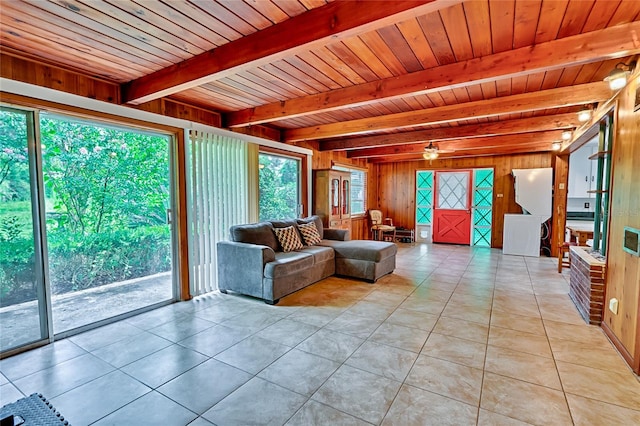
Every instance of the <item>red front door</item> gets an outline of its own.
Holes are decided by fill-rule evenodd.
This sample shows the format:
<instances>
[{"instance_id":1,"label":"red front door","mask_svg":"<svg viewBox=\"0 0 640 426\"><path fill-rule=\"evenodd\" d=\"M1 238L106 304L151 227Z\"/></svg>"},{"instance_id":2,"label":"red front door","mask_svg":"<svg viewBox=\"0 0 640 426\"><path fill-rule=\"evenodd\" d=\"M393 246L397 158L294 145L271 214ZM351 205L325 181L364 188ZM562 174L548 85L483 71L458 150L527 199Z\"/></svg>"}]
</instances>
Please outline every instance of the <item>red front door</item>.
<instances>
[{"instance_id":1,"label":"red front door","mask_svg":"<svg viewBox=\"0 0 640 426\"><path fill-rule=\"evenodd\" d=\"M433 219L433 241L437 243L448 243L469 245L471 234L471 171L451 171L441 172L435 171L435 188L436 188Z\"/></svg>"}]
</instances>

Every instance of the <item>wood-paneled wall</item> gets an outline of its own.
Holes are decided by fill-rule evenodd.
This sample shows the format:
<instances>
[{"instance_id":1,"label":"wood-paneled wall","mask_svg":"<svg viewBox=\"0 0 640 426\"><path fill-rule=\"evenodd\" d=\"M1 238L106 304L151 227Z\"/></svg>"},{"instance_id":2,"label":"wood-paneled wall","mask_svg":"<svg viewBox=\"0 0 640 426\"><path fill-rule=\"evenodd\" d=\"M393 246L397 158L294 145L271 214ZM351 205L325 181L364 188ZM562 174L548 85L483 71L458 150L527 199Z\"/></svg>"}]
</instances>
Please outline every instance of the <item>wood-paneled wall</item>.
<instances>
[{"instance_id":1,"label":"wood-paneled wall","mask_svg":"<svg viewBox=\"0 0 640 426\"><path fill-rule=\"evenodd\" d=\"M415 228L415 211L416 171L423 170L489 168L494 168L495 172L494 178L492 247L501 248L504 217L505 213L522 213L522 209L515 203L514 182L511 173L512 169L519 169L552 167L552 153L538 153L503 156L477 157L462 159L441 159L430 162L426 160L409 162L385 163L379 163L376 167L375 181L371 186L377 186L376 200L370 198L370 207L376 207L383 211L384 217L392 217L395 225L410 228Z\"/></svg>"},{"instance_id":2,"label":"wood-paneled wall","mask_svg":"<svg viewBox=\"0 0 640 426\"><path fill-rule=\"evenodd\" d=\"M553 206L551 246L551 256L558 256L558 244L565 241L566 220L568 185L569 161L569 155L561 155L553 157L554 181Z\"/></svg>"},{"instance_id":3,"label":"wood-paneled wall","mask_svg":"<svg viewBox=\"0 0 640 426\"><path fill-rule=\"evenodd\" d=\"M190 105L170 99L164 98L133 106L133 107L150 112L198 123L200 123L216 127L220 127L221 122L221 118L220 114L196 106Z\"/></svg>"},{"instance_id":4,"label":"wood-paneled wall","mask_svg":"<svg viewBox=\"0 0 640 426\"><path fill-rule=\"evenodd\" d=\"M640 259L622 250L624 226L640 229L640 154L640 111L633 112L636 90L640 90L640 77L623 89L618 99L615 118L615 132L612 159L612 186L607 261L607 271L604 320L602 325L636 373L640 374ZM608 308L611 297L619 300L618 315L612 313Z\"/></svg>"},{"instance_id":5,"label":"wood-paneled wall","mask_svg":"<svg viewBox=\"0 0 640 426\"><path fill-rule=\"evenodd\" d=\"M0 76L10 79L57 90L89 98L116 104L120 104L120 88L118 84L42 63L33 61L3 52L0 56ZM168 98L163 98L135 106L125 105L134 108L167 116L205 124L217 127L221 126L221 114Z\"/></svg>"},{"instance_id":6,"label":"wood-paneled wall","mask_svg":"<svg viewBox=\"0 0 640 426\"><path fill-rule=\"evenodd\" d=\"M8 53L2 52L0 56L0 76L10 79L41 86L111 103L120 103L120 89L118 84L32 60ZM163 98L131 107L163 115L218 127L222 125L220 114L173 99ZM334 162L342 164L352 164L359 167L368 167L366 160L354 160L347 158L345 152L337 152L319 151L317 142L302 142L297 145L312 149L314 153L312 160L312 169L322 169L331 168ZM260 126L252 126L241 130L240 132L273 140L279 140L280 136L279 132ZM357 217L353 219L352 232L352 238L362 239L368 237L368 225L366 219ZM370 200L375 198L375 186L369 188Z\"/></svg>"},{"instance_id":7,"label":"wood-paneled wall","mask_svg":"<svg viewBox=\"0 0 640 426\"><path fill-rule=\"evenodd\" d=\"M368 191L367 196L368 207L372 207L372 200L376 200L376 193L375 176L372 181L372 178L375 174L375 166L367 163L361 159L356 160L347 158L345 151L320 151L318 143L314 141L296 142L294 145L306 148L313 150L312 165L313 170L333 168L334 163L346 165L352 165L361 168L367 168L368 179L367 186ZM367 217L361 216L352 217L351 239L369 239L369 227Z\"/></svg>"},{"instance_id":8,"label":"wood-paneled wall","mask_svg":"<svg viewBox=\"0 0 640 426\"><path fill-rule=\"evenodd\" d=\"M368 216L360 216L352 218L351 239L370 239L369 225Z\"/></svg>"},{"instance_id":9,"label":"wood-paneled wall","mask_svg":"<svg viewBox=\"0 0 640 426\"><path fill-rule=\"evenodd\" d=\"M0 75L5 78L32 84L107 102L114 103L120 103L120 88L118 84L95 78L56 67L15 56L2 52L0 56Z\"/></svg>"},{"instance_id":10,"label":"wood-paneled wall","mask_svg":"<svg viewBox=\"0 0 640 426\"><path fill-rule=\"evenodd\" d=\"M304 141L302 142L296 142L291 144L313 150L312 168L313 170L322 169L328 169L332 167L334 163L349 164L362 168L366 168L369 166L364 159L353 159L347 158L346 151L319 151L319 143L316 141Z\"/></svg>"}]
</instances>

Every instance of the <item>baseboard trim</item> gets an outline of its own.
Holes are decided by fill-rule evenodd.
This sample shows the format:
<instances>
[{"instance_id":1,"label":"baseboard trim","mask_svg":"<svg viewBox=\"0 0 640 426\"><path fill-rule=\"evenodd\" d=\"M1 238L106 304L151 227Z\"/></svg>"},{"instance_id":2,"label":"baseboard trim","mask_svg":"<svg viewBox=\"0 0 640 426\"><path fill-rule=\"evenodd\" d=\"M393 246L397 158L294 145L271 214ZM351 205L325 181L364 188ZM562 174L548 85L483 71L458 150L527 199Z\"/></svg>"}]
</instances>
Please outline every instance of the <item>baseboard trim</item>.
<instances>
[{"instance_id":1,"label":"baseboard trim","mask_svg":"<svg viewBox=\"0 0 640 426\"><path fill-rule=\"evenodd\" d=\"M601 327L608 338L613 344L625 361L629 366L636 374L640 374L640 369L634 367L634 358L624 346L613 332L605 321L601 322Z\"/></svg>"}]
</instances>

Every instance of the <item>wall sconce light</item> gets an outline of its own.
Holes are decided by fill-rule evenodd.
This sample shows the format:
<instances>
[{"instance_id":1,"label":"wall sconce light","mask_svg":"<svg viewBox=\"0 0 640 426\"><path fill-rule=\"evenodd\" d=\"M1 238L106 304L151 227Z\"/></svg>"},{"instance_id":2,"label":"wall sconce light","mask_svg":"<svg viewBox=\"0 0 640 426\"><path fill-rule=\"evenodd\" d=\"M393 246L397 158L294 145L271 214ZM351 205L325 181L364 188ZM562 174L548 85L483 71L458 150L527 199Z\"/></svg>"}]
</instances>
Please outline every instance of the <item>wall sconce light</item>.
<instances>
[{"instance_id":1,"label":"wall sconce light","mask_svg":"<svg viewBox=\"0 0 640 426\"><path fill-rule=\"evenodd\" d=\"M636 65L636 61L631 61L628 65L624 63L618 63L615 67L604 80L604 81L608 82L611 90L617 90L621 89L626 85L628 77L634 69Z\"/></svg>"},{"instance_id":2,"label":"wall sconce light","mask_svg":"<svg viewBox=\"0 0 640 426\"><path fill-rule=\"evenodd\" d=\"M584 109L578 112L578 119L580 122L584 122L588 121L591 117L592 111L591 109Z\"/></svg>"},{"instance_id":3,"label":"wall sconce light","mask_svg":"<svg viewBox=\"0 0 640 426\"><path fill-rule=\"evenodd\" d=\"M552 150L555 151L559 151L562 147L562 141L556 141L552 143Z\"/></svg>"},{"instance_id":4,"label":"wall sconce light","mask_svg":"<svg viewBox=\"0 0 640 426\"><path fill-rule=\"evenodd\" d=\"M565 130L567 131L563 131L561 135L563 141L569 141L572 137L572 131L570 130Z\"/></svg>"}]
</instances>

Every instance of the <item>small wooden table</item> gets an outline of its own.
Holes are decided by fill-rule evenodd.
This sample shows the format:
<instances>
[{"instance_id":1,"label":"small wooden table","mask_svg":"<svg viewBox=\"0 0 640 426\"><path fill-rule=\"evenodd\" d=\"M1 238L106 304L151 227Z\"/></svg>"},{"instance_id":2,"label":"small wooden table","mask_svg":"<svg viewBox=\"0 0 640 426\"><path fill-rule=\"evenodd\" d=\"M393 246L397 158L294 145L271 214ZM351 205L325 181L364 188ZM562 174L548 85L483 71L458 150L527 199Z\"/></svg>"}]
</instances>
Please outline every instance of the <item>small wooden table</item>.
<instances>
[{"instance_id":1,"label":"small wooden table","mask_svg":"<svg viewBox=\"0 0 640 426\"><path fill-rule=\"evenodd\" d=\"M591 222L590 224L580 225L573 225L565 227L569 230L571 236L576 238L577 242L579 246L586 246L587 239L593 239L594 236L593 225Z\"/></svg>"}]
</instances>

